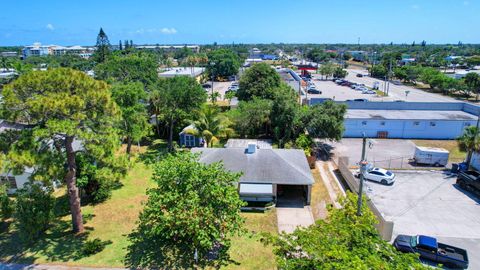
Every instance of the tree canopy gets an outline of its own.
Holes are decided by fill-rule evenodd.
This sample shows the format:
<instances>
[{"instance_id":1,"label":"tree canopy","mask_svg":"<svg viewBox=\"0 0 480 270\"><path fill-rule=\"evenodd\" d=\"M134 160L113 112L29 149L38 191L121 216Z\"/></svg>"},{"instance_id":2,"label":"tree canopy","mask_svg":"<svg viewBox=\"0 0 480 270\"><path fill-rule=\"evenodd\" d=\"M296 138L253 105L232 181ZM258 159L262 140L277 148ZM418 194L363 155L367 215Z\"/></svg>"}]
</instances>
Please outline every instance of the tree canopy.
<instances>
[{"instance_id":1,"label":"tree canopy","mask_svg":"<svg viewBox=\"0 0 480 270\"><path fill-rule=\"evenodd\" d=\"M232 75L236 75L238 72L241 64L238 55L232 51L228 49L217 49L219 50L214 50L208 53L208 63L206 71L210 77L214 76L215 77L225 78Z\"/></svg>"},{"instance_id":2,"label":"tree canopy","mask_svg":"<svg viewBox=\"0 0 480 270\"><path fill-rule=\"evenodd\" d=\"M291 234L283 233L277 236L266 236L267 243L273 244L274 252L279 269L292 270L335 269L429 269L421 264L414 254L408 254L399 252L390 244L382 239L374 227L377 221L375 217L368 207L364 196L361 216L356 216L356 195L349 193L340 202L341 208L330 208L328 216L325 220L319 220L313 225L307 228L300 228Z\"/></svg>"},{"instance_id":3,"label":"tree canopy","mask_svg":"<svg viewBox=\"0 0 480 270\"><path fill-rule=\"evenodd\" d=\"M73 230L77 232L83 232L83 224L80 206L80 199L76 179L77 164L75 159L77 151L83 151L100 159L111 156L119 144L117 132L115 127L119 114L118 107L112 99L109 87L105 82L95 80L82 72L64 68L58 68L45 71L32 71L21 76L3 89L3 108L8 119L16 122L30 124L31 129L21 133L19 139L11 145L12 149L22 150L22 144L36 142L37 148L26 147L19 154L19 161L35 167L34 179L37 176L46 178L51 181L57 179L53 178L48 179L48 175L57 172L64 174L64 178L67 185L72 216ZM45 156L39 156L39 152L46 152ZM37 155L36 161L31 160Z\"/></svg>"},{"instance_id":4,"label":"tree canopy","mask_svg":"<svg viewBox=\"0 0 480 270\"><path fill-rule=\"evenodd\" d=\"M131 244L128 248L127 263L132 268L192 269L197 267L204 268L208 266L218 267L230 261L228 253L231 236L240 232L243 222L239 209L245 204L239 197L235 183L239 182L240 174L226 171L221 163L215 163L207 165L199 162L197 155L185 152L179 153L165 158L155 166L153 180L157 186L147 191L148 199L143 210L140 215L138 226L129 237Z\"/></svg>"},{"instance_id":5,"label":"tree canopy","mask_svg":"<svg viewBox=\"0 0 480 270\"><path fill-rule=\"evenodd\" d=\"M282 82L280 76L275 69L271 68L268 64L264 63L258 63L253 65L248 69L245 72L242 76L239 83L239 89L237 92L237 97L241 100L250 100L254 97L265 99L273 99L274 95L275 89L280 86Z\"/></svg>"}]
</instances>

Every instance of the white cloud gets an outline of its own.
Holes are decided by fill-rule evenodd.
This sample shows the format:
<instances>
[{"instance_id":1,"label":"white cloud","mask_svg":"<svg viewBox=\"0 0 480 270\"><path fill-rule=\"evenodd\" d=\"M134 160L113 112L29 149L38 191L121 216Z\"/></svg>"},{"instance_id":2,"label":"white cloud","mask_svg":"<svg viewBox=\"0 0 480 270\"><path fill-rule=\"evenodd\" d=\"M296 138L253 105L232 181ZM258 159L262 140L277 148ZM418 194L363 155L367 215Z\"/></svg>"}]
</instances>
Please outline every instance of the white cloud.
<instances>
[{"instance_id":1,"label":"white cloud","mask_svg":"<svg viewBox=\"0 0 480 270\"><path fill-rule=\"evenodd\" d=\"M177 32L178 31L174 28L164 28L160 29L160 32L164 34L176 34Z\"/></svg>"},{"instance_id":2,"label":"white cloud","mask_svg":"<svg viewBox=\"0 0 480 270\"><path fill-rule=\"evenodd\" d=\"M46 28L49 30L53 31L55 29L53 25L49 23L49 24L46 25Z\"/></svg>"}]
</instances>

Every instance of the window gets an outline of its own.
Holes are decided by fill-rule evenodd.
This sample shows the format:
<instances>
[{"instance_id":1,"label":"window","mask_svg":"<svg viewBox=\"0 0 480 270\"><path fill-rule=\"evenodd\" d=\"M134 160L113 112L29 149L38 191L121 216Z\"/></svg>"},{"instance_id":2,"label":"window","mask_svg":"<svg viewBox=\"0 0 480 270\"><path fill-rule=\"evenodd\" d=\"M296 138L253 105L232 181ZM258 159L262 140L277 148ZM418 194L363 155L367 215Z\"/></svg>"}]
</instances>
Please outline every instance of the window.
<instances>
[{"instance_id":1,"label":"window","mask_svg":"<svg viewBox=\"0 0 480 270\"><path fill-rule=\"evenodd\" d=\"M415 126L417 126L421 123L417 121L413 122L414 127Z\"/></svg>"},{"instance_id":2,"label":"window","mask_svg":"<svg viewBox=\"0 0 480 270\"><path fill-rule=\"evenodd\" d=\"M16 189L17 187L16 181L15 177L11 176L1 176L0 179L0 184L6 184L8 188Z\"/></svg>"},{"instance_id":3,"label":"window","mask_svg":"<svg viewBox=\"0 0 480 270\"><path fill-rule=\"evenodd\" d=\"M436 123L434 122L430 122L430 126L436 126Z\"/></svg>"},{"instance_id":4,"label":"window","mask_svg":"<svg viewBox=\"0 0 480 270\"><path fill-rule=\"evenodd\" d=\"M469 127L471 124L469 122L465 122L464 125L465 127Z\"/></svg>"},{"instance_id":5,"label":"window","mask_svg":"<svg viewBox=\"0 0 480 270\"><path fill-rule=\"evenodd\" d=\"M185 135L185 146L190 147L196 146L195 145L195 139L193 135Z\"/></svg>"},{"instance_id":6,"label":"window","mask_svg":"<svg viewBox=\"0 0 480 270\"><path fill-rule=\"evenodd\" d=\"M362 125L365 125L363 126L367 125L367 121L362 121Z\"/></svg>"},{"instance_id":7,"label":"window","mask_svg":"<svg viewBox=\"0 0 480 270\"><path fill-rule=\"evenodd\" d=\"M385 122L383 120L380 124L381 126L385 126Z\"/></svg>"}]
</instances>

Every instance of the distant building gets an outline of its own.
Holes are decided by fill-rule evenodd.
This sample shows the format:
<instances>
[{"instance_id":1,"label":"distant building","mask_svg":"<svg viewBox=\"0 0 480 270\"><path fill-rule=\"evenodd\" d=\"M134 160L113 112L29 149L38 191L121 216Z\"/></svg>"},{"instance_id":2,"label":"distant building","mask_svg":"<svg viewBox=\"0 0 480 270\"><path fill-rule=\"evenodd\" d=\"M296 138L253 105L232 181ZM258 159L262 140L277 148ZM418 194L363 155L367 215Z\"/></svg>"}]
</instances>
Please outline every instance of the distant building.
<instances>
[{"instance_id":1,"label":"distant building","mask_svg":"<svg viewBox=\"0 0 480 270\"><path fill-rule=\"evenodd\" d=\"M149 50L160 50L160 49L166 52L173 52L186 48L187 48L193 51L191 52L198 53L200 50L200 46L198 45L137 45L134 47L138 49Z\"/></svg>"},{"instance_id":2,"label":"distant building","mask_svg":"<svg viewBox=\"0 0 480 270\"><path fill-rule=\"evenodd\" d=\"M75 46L69 46L67 47L55 45L42 45L39 43L34 43L33 45L25 46L22 51L22 55L24 59L25 59L31 56L42 56L51 55L58 56L67 54L71 54L78 55L84 58L88 58L91 57L95 49L91 47L85 47L77 45Z\"/></svg>"},{"instance_id":3,"label":"distant building","mask_svg":"<svg viewBox=\"0 0 480 270\"><path fill-rule=\"evenodd\" d=\"M159 77L165 78L169 78L179 76L187 76L191 77L196 78L199 80L201 75L205 72L205 68L201 67L174 67L176 68L171 68L159 73Z\"/></svg>"},{"instance_id":4,"label":"distant building","mask_svg":"<svg viewBox=\"0 0 480 270\"><path fill-rule=\"evenodd\" d=\"M249 58L254 59L259 59L263 58L261 56L261 50L260 50L257 48L252 48L251 50L250 48L249 55L250 53Z\"/></svg>"},{"instance_id":5,"label":"distant building","mask_svg":"<svg viewBox=\"0 0 480 270\"><path fill-rule=\"evenodd\" d=\"M408 65L408 64L416 62L416 58L402 58L400 61L400 65Z\"/></svg>"},{"instance_id":6,"label":"distant building","mask_svg":"<svg viewBox=\"0 0 480 270\"><path fill-rule=\"evenodd\" d=\"M5 52L0 52L0 56L5 57L17 57L18 55L18 53L13 51L9 51Z\"/></svg>"},{"instance_id":7,"label":"distant building","mask_svg":"<svg viewBox=\"0 0 480 270\"><path fill-rule=\"evenodd\" d=\"M348 51L351 55L353 60L362 62L368 59L368 53L365 51Z\"/></svg>"},{"instance_id":8,"label":"distant building","mask_svg":"<svg viewBox=\"0 0 480 270\"><path fill-rule=\"evenodd\" d=\"M183 129L179 134L179 143L180 147L186 147L190 148L195 147L203 147L204 143L204 142L203 138L193 135L192 132L197 132L195 125L191 124Z\"/></svg>"}]
</instances>

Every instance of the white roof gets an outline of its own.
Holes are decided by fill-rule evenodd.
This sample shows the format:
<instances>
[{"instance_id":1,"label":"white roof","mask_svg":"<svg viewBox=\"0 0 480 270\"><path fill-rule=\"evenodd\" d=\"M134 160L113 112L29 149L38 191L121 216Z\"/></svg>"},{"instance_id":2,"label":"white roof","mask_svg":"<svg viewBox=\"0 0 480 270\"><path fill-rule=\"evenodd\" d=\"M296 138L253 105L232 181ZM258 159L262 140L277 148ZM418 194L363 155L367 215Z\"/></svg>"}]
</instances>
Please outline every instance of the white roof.
<instances>
[{"instance_id":1,"label":"white roof","mask_svg":"<svg viewBox=\"0 0 480 270\"><path fill-rule=\"evenodd\" d=\"M260 195L268 195L273 196L273 185L271 184L256 184L244 183L240 183L239 194L242 195L253 195L251 194Z\"/></svg>"},{"instance_id":2,"label":"white roof","mask_svg":"<svg viewBox=\"0 0 480 270\"><path fill-rule=\"evenodd\" d=\"M449 153L449 151L443 148L429 147L416 146L416 148L422 151L439 152Z\"/></svg>"},{"instance_id":3,"label":"white roof","mask_svg":"<svg viewBox=\"0 0 480 270\"><path fill-rule=\"evenodd\" d=\"M194 77L198 76L204 72L206 68L200 67L188 67L184 68L182 67L178 67L176 68L172 68L163 72L158 75L161 77L165 77L184 76L189 76Z\"/></svg>"}]
</instances>

